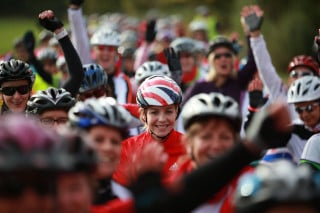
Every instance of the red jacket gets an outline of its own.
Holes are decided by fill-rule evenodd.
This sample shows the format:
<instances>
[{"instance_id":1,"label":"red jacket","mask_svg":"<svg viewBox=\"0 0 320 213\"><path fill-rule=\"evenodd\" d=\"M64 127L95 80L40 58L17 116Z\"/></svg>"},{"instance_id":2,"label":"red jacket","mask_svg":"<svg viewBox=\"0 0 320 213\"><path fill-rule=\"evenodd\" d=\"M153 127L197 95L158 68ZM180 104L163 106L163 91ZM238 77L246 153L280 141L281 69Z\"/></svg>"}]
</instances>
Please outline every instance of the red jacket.
<instances>
[{"instance_id":1,"label":"red jacket","mask_svg":"<svg viewBox=\"0 0 320 213\"><path fill-rule=\"evenodd\" d=\"M148 143L155 142L151 135L149 131L147 131L139 135L129 138L121 143L122 145L120 158L120 162L116 170L113 175L113 179L117 182L122 185L127 186L135 179L137 175L132 165L133 161L132 160L133 153L137 154L137 158L139 158L139 154L144 146ZM182 134L174 130L173 130L165 141L161 143L164 147L164 151L168 154L168 159L163 168L162 173L163 177L166 178L175 170L177 169L177 162L180 156L186 154L185 146L181 143Z\"/></svg>"},{"instance_id":2,"label":"red jacket","mask_svg":"<svg viewBox=\"0 0 320 213\"><path fill-rule=\"evenodd\" d=\"M115 199L103 205L99 205L97 206L93 205L90 212L93 213L135 213L134 202L133 200L125 200Z\"/></svg>"}]
</instances>

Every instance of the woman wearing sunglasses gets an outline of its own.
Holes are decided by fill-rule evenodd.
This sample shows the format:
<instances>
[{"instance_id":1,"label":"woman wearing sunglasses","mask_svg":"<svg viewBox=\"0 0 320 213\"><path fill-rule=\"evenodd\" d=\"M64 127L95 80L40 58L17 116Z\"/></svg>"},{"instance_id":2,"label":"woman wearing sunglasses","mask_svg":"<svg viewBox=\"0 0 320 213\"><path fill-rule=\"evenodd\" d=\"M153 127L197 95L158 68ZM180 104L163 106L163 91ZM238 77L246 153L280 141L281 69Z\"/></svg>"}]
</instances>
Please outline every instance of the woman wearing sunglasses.
<instances>
[{"instance_id":1,"label":"woman wearing sunglasses","mask_svg":"<svg viewBox=\"0 0 320 213\"><path fill-rule=\"evenodd\" d=\"M247 86L249 82L252 78L256 70L256 68L252 53L250 48L249 48L247 64L238 72L234 68L234 63L236 52L231 41L227 38L223 36L219 36L214 40L210 44L207 55L209 66L209 71L204 81L200 81L196 83L192 86L186 91L183 104L191 97L197 94L202 93L218 92L233 98L239 103L240 103L241 92L246 90Z\"/></svg>"},{"instance_id":2,"label":"woman wearing sunglasses","mask_svg":"<svg viewBox=\"0 0 320 213\"><path fill-rule=\"evenodd\" d=\"M307 140L314 134L320 132L320 78L313 76L306 76L300 78L293 82L288 91L288 103L293 104L296 112L303 123L301 124L294 124L293 132L289 142L288 143L288 149L293 153L296 160L299 160Z\"/></svg>"},{"instance_id":3,"label":"woman wearing sunglasses","mask_svg":"<svg viewBox=\"0 0 320 213\"><path fill-rule=\"evenodd\" d=\"M31 94L31 90L35 79L35 77L29 65L22 61L14 59L9 60L11 61L2 62L0 66L0 86L1 96L3 103L1 109L1 114L4 114L6 112L22 113L25 109L29 98Z\"/></svg>"}]
</instances>

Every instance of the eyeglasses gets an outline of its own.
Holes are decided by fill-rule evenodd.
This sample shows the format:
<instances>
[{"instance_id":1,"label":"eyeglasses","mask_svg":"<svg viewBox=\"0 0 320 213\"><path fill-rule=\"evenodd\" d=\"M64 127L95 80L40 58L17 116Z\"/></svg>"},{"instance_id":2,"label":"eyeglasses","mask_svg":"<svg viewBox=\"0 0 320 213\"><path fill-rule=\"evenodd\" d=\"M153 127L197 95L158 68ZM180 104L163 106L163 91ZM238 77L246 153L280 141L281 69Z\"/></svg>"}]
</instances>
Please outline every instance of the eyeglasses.
<instances>
[{"instance_id":1,"label":"eyeglasses","mask_svg":"<svg viewBox=\"0 0 320 213\"><path fill-rule=\"evenodd\" d=\"M80 99L83 100L93 97L98 98L104 96L106 94L106 90L103 86L103 88L95 89L84 92L80 94L79 95Z\"/></svg>"},{"instance_id":2,"label":"eyeglasses","mask_svg":"<svg viewBox=\"0 0 320 213\"><path fill-rule=\"evenodd\" d=\"M319 103L314 103L309 105L301 107L296 107L295 110L298 114L302 114L304 111L308 113L312 112L313 111L315 106L319 106Z\"/></svg>"},{"instance_id":3,"label":"eyeglasses","mask_svg":"<svg viewBox=\"0 0 320 213\"><path fill-rule=\"evenodd\" d=\"M98 45L97 48L101 51L105 50L110 51L115 51L116 49L116 47L114 46L102 45Z\"/></svg>"},{"instance_id":4,"label":"eyeglasses","mask_svg":"<svg viewBox=\"0 0 320 213\"><path fill-rule=\"evenodd\" d=\"M214 55L214 59L217 60L215 59L220 59L221 57L230 58L232 57L232 54L229 52L225 52L227 53L218 53Z\"/></svg>"},{"instance_id":5,"label":"eyeglasses","mask_svg":"<svg viewBox=\"0 0 320 213\"><path fill-rule=\"evenodd\" d=\"M191 53L181 52L180 53L180 58L187 58L192 57L192 54Z\"/></svg>"},{"instance_id":6,"label":"eyeglasses","mask_svg":"<svg viewBox=\"0 0 320 213\"><path fill-rule=\"evenodd\" d=\"M63 117L61 118L54 119L52 118L41 118L40 121L43 126L47 127L51 127L53 126L55 122L59 125L64 124L68 122L68 118L63 118Z\"/></svg>"},{"instance_id":7,"label":"eyeglasses","mask_svg":"<svg viewBox=\"0 0 320 213\"><path fill-rule=\"evenodd\" d=\"M304 70L306 71L299 70L301 71L296 70L292 70L289 75L291 78L299 78L305 76L314 76L314 73L310 70Z\"/></svg>"},{"instance_id":8,"label":"eyeglasses","mask_svg":"<svg viewBox=\"0 0 320 213\"><path fill-rule=\"evenodd\" d=\"M4 95L8 96L12 96L17 92L22 95L26 94L31 91L29 90L31 89L29 85L22 85L24 86L12 87L4 87L0 89L0 90Z\"/></svg>"}]
</instances>

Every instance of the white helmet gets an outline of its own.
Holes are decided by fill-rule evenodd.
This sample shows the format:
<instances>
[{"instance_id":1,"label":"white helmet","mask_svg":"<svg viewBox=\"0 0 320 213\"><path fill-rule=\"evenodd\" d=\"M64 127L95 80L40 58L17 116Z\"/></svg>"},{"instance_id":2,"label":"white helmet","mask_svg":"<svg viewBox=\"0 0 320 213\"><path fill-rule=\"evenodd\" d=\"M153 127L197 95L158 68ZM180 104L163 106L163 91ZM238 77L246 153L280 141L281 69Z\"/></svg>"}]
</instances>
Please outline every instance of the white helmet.
<instances>
[{"instance_id":1,"label":"white helmet","mask_svg":"<svg viewBox=\"0 0 320 213\"><path fill-rule=\"evenodd\" d=\"M205 118L209 116L216 116L225 118L229 119L233 123L236 130L239 131L241 126L241 118L239 106L237 102L232 98L219 93L212 92L208 94L206 93L202 93L194 96L189 99L184 105L181 113L183 121L184 129L188 129L192 123L196 121L200 118Z\"/></svg>"},{"instance_id":2,"label":"white helmet","mask_svg":"<svg viewBox=\"0 0 320 213\"><path fill-rule=\"evenodd\" d=\"M120 45L120 36L118 32L113 30L107 29L100 29L94 33L90 41L90 42L92 46L97 45L118 46Z\"/></svg>"},{"instance_id":3,"label":"white helmet","mask_svg":"<svg viewBox=\"0 0 320 213\"><path fill-rule=\"evenodd\" d=\"M288 98L287 102L290 103L296 103L303 102L312 101L320 99L320 81L319 77L313 76L305 76L303 77L298 79L293 82L288 91Z\"/></svg>"},{"instance_id":4,"label":"white helmet","mask_svg":"<svg viewBox=\"0 0 320 213\"><path fill-rule=\"evenodd\" d=\"M201 30L206 31L208 30L208 26L207 25L204 21L199 20L196 20L192 21L189 25L189 29L192 31L196 31Z\"/></svg>"},{"instance_id":5,"label":"white helmet","mask_svg":"<svg viewBox=\"0 0 320 213\"><path fill-rule=\"evenodd\" d=\"M137 69L137 70L135 74L135 79L139 85L147 78L153 75L158 75L171 77L171 74L167 65L160 63L162 62L156 61L148 61L144 63Z\"/></svg>"}]
</instances>

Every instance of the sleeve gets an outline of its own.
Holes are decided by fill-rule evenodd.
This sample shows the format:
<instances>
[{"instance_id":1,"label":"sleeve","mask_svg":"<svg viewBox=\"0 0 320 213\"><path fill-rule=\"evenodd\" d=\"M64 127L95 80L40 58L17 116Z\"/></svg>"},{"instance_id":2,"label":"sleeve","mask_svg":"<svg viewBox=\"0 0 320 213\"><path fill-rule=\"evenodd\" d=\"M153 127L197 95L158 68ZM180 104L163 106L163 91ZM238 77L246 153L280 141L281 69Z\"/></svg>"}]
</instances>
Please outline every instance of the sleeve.
<instances>
[{"instance_id":1,"label":"sleeve","mask_svg":"<svg viewBox=\"0 0 320 213\"><path fill-rule=\"evenodd\" d=\"M238 84L241 89L246 90L251 79L252 81L253 76L257 70L257 69L251 46L250 42L249 37L247 37L248 47L247 59L248 59L246 64L245 65L238 73Z\"/></svg>"},{"instance_id":2,"label":"sleeve","mask_svg":"<svg viewBox=\"0 0 320 213\"><path fill-rule=\"evenodd\" d=\"M256 65L261 78L263 83L267 88L269 92L271 97L273 100L281 98L286 100L287 94L286 88L281 79L277 73L274 66L273 66L270 55L267 49L266 44L262 35L256 38L250 38L250 40Z\"/></svg>"},{"instance_id":3,"label":"sleeve","mask_svg":"<svg viewBox=\"0 0 320 213\"><path fill-rule=\"evenodd\" d=\"M51 85L52 85L53 81L53 79L52 75L44 70L43 66L40 62L36 57L35 55L32 55L29 60L28 63L33 65L36 71L41 78L47 83Z\"/></svg>"},{"instance_id":4,"label":"sleeve","mask_svg":"<svg viewBox=\"0 0 320 213\"><path fill-rule=\"evenodd\" d=\"M67 35L58 40L63 50L66 61L67 67L68 65L69 74L69 78L62 87L71 93L71 95L75 97L78 93L82 81L84 77L84 73L82 68L82 64L80 60L79 56L74 47L68 35Z\"/></svg>"},{"instance_id":5,"label":"sleeve","mask_svg":"<svg viewBox=\"0 0 320 213\"><path fill-rule=\"evenodd\" d=\"M92 63L91 54L90 44L88 34L86 27L85 21L83 17L82 8L78 9L70 9L69 7L68 12L68 17L70 25L71 32L71 39L77 51L82 62L82 64L85 64Z\"/></svg>"}]
</instances>

